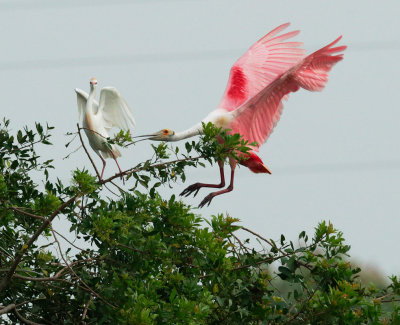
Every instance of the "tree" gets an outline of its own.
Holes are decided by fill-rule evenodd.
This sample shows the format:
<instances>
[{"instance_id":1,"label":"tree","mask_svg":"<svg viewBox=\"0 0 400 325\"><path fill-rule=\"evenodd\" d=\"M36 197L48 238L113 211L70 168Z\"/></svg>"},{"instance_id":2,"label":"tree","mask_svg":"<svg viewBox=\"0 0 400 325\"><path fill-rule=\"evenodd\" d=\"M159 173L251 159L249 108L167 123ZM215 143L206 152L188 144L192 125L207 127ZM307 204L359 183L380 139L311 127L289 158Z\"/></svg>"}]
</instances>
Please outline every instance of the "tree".
<instances>
[{"instance_id":1,"label":"tree","mask_svg":"<svg viewBox=\"0 0 400 325\"><path fill-rule=\"evenodd\" d=\"M390 285L382 290L361 284L358 278L360 270L347 261L350 246L345 244L343 234L326 221L320 223L311 237L303 231L296 239L297 247L282 234L278 243L238 224L238 219L229 216L219 215L206 218L193 213L190 206L172 196L166 200L156 190L162 184L172 185L178 180L185 181L185 171L232 156L237 158L237 152L246 152L249 148L239 135L232 135L211 125L204 125L205 133L198 142L186 142L184 153L163 143L153 147L153 158L102 181L92 161L96 176L86 170L74 170L71 184L65 185L58 179L51 181L52 161L41 161L36 150L37 146L50 145L51 127L35 123L36 131L26 128L10 135L8 120L4 120L0 127L0 317L3 323L52 324L304 324L340 324L395 323L400 321L399 308L400 281L393 275ZM63 249L59 241L65 237L53 229L52 224L57 216L67 220L74 235L87 243L87 248L81 248L69 241L69 248ZM120 133L113 139L104 139L110 143L130 144L129 134ZM43 175L43 187L34 182L32 175L39 172ZM126 177L127 190L114 183L115 178ZM101 193L112 186L117 195L110 199ZM249 239L244 241L239 239L238 232L247 232ZM38 238L48 238L49 244L39 246ZM251 241L258 240L263 246L257 250ZM81 127L73 135L81 138ZM224 138L224 143L217 142L217 136ZM90 153L84 148L91 162Z\"/></svg>"}]
</instances>

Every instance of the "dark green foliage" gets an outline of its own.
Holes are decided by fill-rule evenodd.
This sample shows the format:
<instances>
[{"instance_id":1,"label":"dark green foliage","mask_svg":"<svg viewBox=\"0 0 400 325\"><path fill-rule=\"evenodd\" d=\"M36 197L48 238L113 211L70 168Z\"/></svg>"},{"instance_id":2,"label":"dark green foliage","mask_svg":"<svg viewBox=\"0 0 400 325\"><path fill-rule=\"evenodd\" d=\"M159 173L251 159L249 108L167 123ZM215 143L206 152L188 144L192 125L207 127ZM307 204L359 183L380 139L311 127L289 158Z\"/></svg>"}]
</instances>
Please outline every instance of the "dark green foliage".
<instances>
[{"instance_id":1,"label":"dark green foliage","mask_svg":"<svg viewBox=\"0 0 400 325\"><path fill-rule=\"evenodd\" d=\"M51 161L41 162L35 151L35 146L39 144L49 145L49 136L38 123L35 132L26 128L12 136L8 129L8 121L4 121L0 131L0 319L5 324L22 323L24 318L37 323L52 324L340 324L396 324L400 322L399 306L400 282L394 275L388 287L378 291L373 285L363 286L358 277L360 270L348 262L350 247L346 244L342 234L329 223L321 222L311 237L302 231L294 244L281 235L276 240L268 239L238 224L239 219L221 215L203 218L173 195L167 199L161 197L156 189L163 184L171 185L178 180L185 180L186 170L217 158L237 157L238 153L248 151L247 143L242 141L239 135L231 135L210 125L205 126L205 135L197 142L186 143L186 152L181 154L178 149L162 143L158 146L153 146L154 154L152 158L126 171L126 189L116 189L120 195L108 199L102 192L119 174L101 182L87 170L74 170L70 186L48 180ZM68 244L66 249L61 249L58 243L64 239L45 223L53 220L56 215L69 222L70 230L82 243ZM38 186L30 176L35 169L44 173L44 186ZM48 241L40 247L36 240L30 240L37 232ZM114 142L130 142L129 134L121 133ZM257 241L263 246L259 249L254 248ZM9 307L9 311L1 316L1 312ZM17 256L21 256L20 263L15 263ZM245 235L250 239L240 240Z\"/></svg>"}]
</instances>

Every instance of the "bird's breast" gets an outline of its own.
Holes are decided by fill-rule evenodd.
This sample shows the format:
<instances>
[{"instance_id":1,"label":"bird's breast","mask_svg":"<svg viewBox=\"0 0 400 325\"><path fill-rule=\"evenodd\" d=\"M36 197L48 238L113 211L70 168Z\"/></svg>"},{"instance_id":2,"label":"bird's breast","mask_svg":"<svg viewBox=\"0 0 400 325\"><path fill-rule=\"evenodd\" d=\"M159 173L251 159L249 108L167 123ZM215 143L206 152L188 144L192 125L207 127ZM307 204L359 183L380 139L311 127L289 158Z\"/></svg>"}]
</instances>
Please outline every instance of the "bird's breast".
<instances>
[{"instance_id":1,"label":"bird's breast","mask_svg":"<svg viewBox=\"0 0 400 325\"><path fill-rule=\"evenodd\" d=\"M204 121L205 122L211 122L218 127L227 128L228 128L232 119L232 114L231 114L225 110L221 109L218 109L210 113Z\"/></svg>"},{"instance_id":2,"label":"bird's breast","mask_svg":"<svg viewBox=\"0 0 400 325\"><path fill-rule=\"evenodd\" d=\"M85 116L85 121L83 122L86 122L84 126L85 127L89 129L90 130L94 130L94 126L93 119L91 115L91 114L86 113Z\"/></svg>"},{"instance_id":3,"label":"bird's breast","mask_svg":"<svg viewBox=\"0 0 400 325\"><path fill-rule=\"evenodd\" d=\"M230 119L225 116L223 116L219 117L216 121L215 124L217 127L221 127L225 128L229 126Z\"/></svg>"}]
</instances>

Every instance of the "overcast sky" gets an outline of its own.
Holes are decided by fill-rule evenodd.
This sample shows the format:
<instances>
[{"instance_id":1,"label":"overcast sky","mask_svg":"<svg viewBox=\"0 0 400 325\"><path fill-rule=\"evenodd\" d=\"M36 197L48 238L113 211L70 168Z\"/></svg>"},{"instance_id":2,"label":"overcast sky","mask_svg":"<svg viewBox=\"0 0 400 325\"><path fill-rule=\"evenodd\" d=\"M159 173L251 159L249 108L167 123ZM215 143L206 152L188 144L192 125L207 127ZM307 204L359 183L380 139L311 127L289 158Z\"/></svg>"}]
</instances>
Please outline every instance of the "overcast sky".
<instances>
[{"instance_id":1,"label":"overcast sky","mask_svg":"<svg viewBox=\"0 0 400 325\"><path fill-rule=\"evenodd\" d=\"M61 160L68 152L63 145L69 140L64 134L75 129L78 116L74 88L78 87L88 91L90 77L97 77L100 86L116 86L133 109L137 124L136 135L167 128L182 130L204 118L219 102L226 85L230 67L245 50L266 33L282 23L291 22L290 30L301 29L301 34L295 38L302 43L309 54L343 34L342 44L348 45L343 61L333 68L326 89L320 93L311 93L303 90L291 96L285 107L282 117L269 140L260 150L260 155L273 174L269 175L252 174L246 167L237 169L234 192L214 199L210 207L198 211L205 217L222 212L241 219L243 224L270 238L279 238L281 233L294 240L302 229L311 232L320 220L329 220L343 232L348 244L352 246L351 255L360 262L374 265L386 274L399 273L400 261L395 255L400 246L399 183L400 179L399 128L400 112L398 102L400 66L400 38L399 1L348 0L326 1L317 0L289 1L224 0L180 1L167 0L117 1L0 1L0 82L1 114L11 119L14 130L26 124L33 126L35 121L47 122L55 127L52 149L43 152L45 158L54 158L58 176L67 182L74 167L91 167L82 150L67 160ZM210 167L203 170L190 170L188 182L163 191L166 195L177 194L192 182L219 182L218 167ZM128 168L149 156L149 144L143 143L124 152L120 162L122 168ZM196 206L209 191L201 190L197 197L185 201ZM105 175L111 175L116 171L114 163L110 160Z\"/></svg>"}]
</instances>

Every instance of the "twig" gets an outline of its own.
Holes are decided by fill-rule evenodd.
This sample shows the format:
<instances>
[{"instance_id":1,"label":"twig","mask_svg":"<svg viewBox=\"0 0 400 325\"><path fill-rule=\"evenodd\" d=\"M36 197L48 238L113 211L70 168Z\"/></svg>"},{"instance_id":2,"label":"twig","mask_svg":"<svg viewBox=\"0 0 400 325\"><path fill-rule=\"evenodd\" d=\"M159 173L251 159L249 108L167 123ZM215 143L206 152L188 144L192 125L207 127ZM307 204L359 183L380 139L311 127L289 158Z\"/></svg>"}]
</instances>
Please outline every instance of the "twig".
<instances>
[{"instance_id":1,"label":"twig","mask_svg":"<svg viewBox=\"0 0 400 325\"><path fill-rule=\"evenodd\" d=\"M180 162L192 160L193 161L203 158L203 156L198 156L196 157L189 157L181 159L174 160L161 163L159 163L147 166L146 168L142 167L136 167L129 169L126 170L121 173L118 173L106 179L104 179L99 183L102 184L107 183L116 178L123 176L127 176L133 173L136 173L140 171L147 170L147 169L160 167Z\"/></svg>"},{"instance_id":2,"label":"twig","mask_svg":"<svg viewBox=\"0 0 400 325\"><path fill-rule=\"evenodd\" d=\"M90 296L90 298L88 302L85 307L82 317L82 321L86 318L87 312L89 308L90 304L93 299L93 296Z\"/></svg>"},{"instance_id":3,"label":"twig","mask_svg":"<svg viewBox=\"0 0 400 325\"><path fill-rule=\"evenodd\" d=\"M69 240L64 236L57 231L55 229L54 232L64 239L67 242L72 246L77 249L83 251L85 251L85 249L83 249L75 245Z\"/></svg>"},{"instance_id":4,"label":"twig","mask_svg":"<svg viewBox=\"0 0 400 325\"><path fill-rule=\"evenodd\" d=\"M31 321L25 318L17 311L16 306L14 303L0 309L0 315L5 314L11 312L13 312L18 319L24 323L30 325L41 325L41 324Z\"/></svg>"},{"instance_id":5,"label":"twig","mask_svg":"<svg viewBox=\"0 0 400 325\"><path fill-rule=\"evenodd\" d=\"M282 255L281 257L274 259L276 260L281 258L282 257L289 256L295 253L286 253L279 248L275 245L273 245L271 241L268 240L262 236L247 228L242 226L241 229L242 229L256 236L266 242L272 247L276 247L276 248ZM312 269L313 268L306 263L304 263L298 260L295 262L311 271Z\"/></svg>"},{"instance_id":6,"label":"twig","mask_svg":"<svg viewBox=\"0 0 400 325\"><path fill-rule=\"evenodd\" d=\"M236 250L235 246L232 242L230 238L228 236L228 239L231 245L232 245L233 251L236 255L239 261L241 261L240 254L238 254L238 252Z\"/></svg>"},{"instance_id":7,"label":"twig","mask_svg":"<svg viewBox=\"0 0 400 325\"><path fill-rule=\"evenodd\" d=\"M319 287L319 283L314 290L312 294L307 298L299 309L296 314L289 318L287 322L289 323L293 320L297 318L305 307L315 294L317 291Z\"/></svg>"},{"instance_id":8,"label":"twig","mask_svg":"<svg viewBox=\"0 0 400 325\"><path fill-rule=\"evenodd\" d=\"M48 217L39 228L33 235L21 248L15 256L14 261L10 268L9 272L3 277L0 283L0 292L4 290L8 286L15 271L21 261L23 256L27 250L36 240L40 235L50 224L56 216L78 197L78 193L65 202Z\"/></svg>"},{"instance_id":9,"label":"twig","mask_svg":"<svg viewBox=\"0 0 400 325\"><path fill-rule=\"evenodd\" d=\"M1 307L0 311L0 315L5 314L14 309L16 305L14 304L10 304L10 305L3 307Z\"/></svg>"},{"instance_id":10,"label":"twig","mask_svg":"<svg viewBox=\"0 0 400 325\"><path fill-rule=\"evenodd\" d=\"M101 179L101 178L96 166L95 166L94 162L89 153L84 143L80 132L81 128L79 125L80 124L77 124L78 132L79 137L83 148L89 159L92 165L95 170L97 176L100 181Z\"/></svg>"},{"instance_id":11,"label":"twig","mask_svg":"<svg viewBox=\"0 0 400 325\"><path fill-rule=\"evenodd\" d=\"M72 268L63 255L61 246L54 231L52 227L50 226L51 232L52 230L53 236L54 238L57 243L59 250L61 256L64 262L68 268L77 278L89 291L104 302L110 306L114 308L116 308L117 307L107 301L99 294L95 291L88 285L87 286L86 282L81 279Z\"/></svg>"},{"instance_id":12,"label":"twig","mask_svg":"<svg viewBox=\"0 0 400 325\"><path fill-rule=\"evenodd\" d=\"M18 319L26 324L31 325L42 325L42 324L31 321L25 318L20 314L16 308L14 308L13 311L16 316Z\"/></svg>"},{"instance_id":13,"label":"twig","mask_svg":"<svg viewBox=\"0 0 400 325\"><path fill-rule=\"evenodd\" d=\"M242 229L256 236L261 239L267 243L272 247L276 247L276 245L273 245L272 242L263 237L262 236L247 228L242 226L241 229ZM282 253L283 253L279 248L277 249Z\"/></svg>"},{"instance_id":14,"label":"twig","mask_svg":"<svg viewBox=\"0 0 400 325\"><path fill-rule=\"evenodd\" d=\"M12 206L8 208L14 211L25 215L28 216L41 220L46 220L46 218L42 216L37 215L24 211L19 208Z\"/></svg>"},{"instance_id":15,"label":"twig","mask_svg":"<svg viewBox=\"0 0 400 325\"><path fill-rule=\"evenodd\" d=\"M41 300L45 300L48 298L38 298L36 299L28 300L21 303L16 304L15 306L16 308L24 305L28 303L30 303Z\"/></svg>"},{"instance_id":16,"label":"twig","mask_svg":"<svg viewBox=\"0 0 400 325\"><path fill-rule=\"evenodd\" d=\"M78 123L77 126L78 124L78 131L84 129L82 130L86 130L96 134L103 138L107 140L110 138L108 137L106 137L101 134L98 132L94 130L92 130L88 128L84 127L80 127Z\"/></svg>"},{"instance_id":17,"label":"twig","mask_svg":"<svg viewBox=\"0 0 400 325\"><path fill-rule=\"evenodd\" d=\"M243 249L249 254L250 254L249 250L248 249L240 240L237 236L232 233L231 233L232 235L242 248Z\"/></svg>"},{"instance_id":18,"label":"twig","mask_svg":"<svg viewBox=\"0 0 400 325\"><path fill-rule=\"evenodd\" d=\"M77 152L82 146L80 146L71 152L66 156L62 158L63 160L67 159L73 154Z\"/></svg>"}]
</instances>

